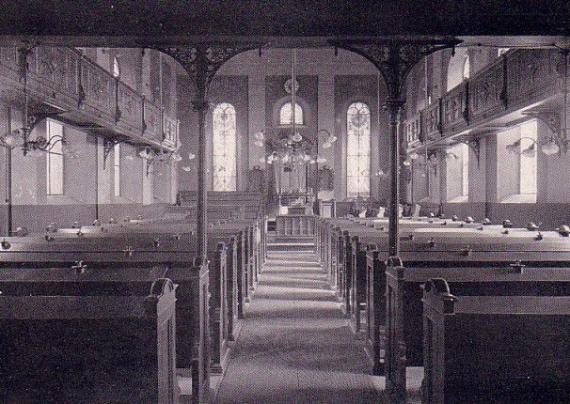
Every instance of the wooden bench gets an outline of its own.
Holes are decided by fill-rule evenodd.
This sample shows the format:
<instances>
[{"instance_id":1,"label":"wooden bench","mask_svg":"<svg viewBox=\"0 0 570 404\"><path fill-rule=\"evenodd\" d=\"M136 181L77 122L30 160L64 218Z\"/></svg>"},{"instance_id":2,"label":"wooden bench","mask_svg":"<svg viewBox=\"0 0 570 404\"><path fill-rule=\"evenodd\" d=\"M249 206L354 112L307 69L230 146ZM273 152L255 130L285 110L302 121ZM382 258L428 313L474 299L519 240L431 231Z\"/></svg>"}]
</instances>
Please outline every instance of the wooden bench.
<instances>
[{"instance_id":1,"label":"wooden bench","mask_svg":"<svg viewBox=\"0 0 570 404\"><path fill-rule=\"evenodd\" d=\"M108 402L177 403L179 395L175 372L175 286L169 279L157 279L149 286L148 279L141 280L135 288L129 279L125 284L115 277L113 282L98 283L97 287L77 288L67 284L60 288L49 285L43 290L37 284L46 272L18 268L19 279L15 282L2 280L0 302L0 381L2 402L70 402L95 403ZM64 269L65 274L60 274L65 280L70 274ZM52 269L50 276L59 270Z\"/></svg>"},{"instance_id":2,"label":"wooden bench","mask_svg":"<svg viewBox=\"0 0 570 404\"><path fill-rule=\"evenodd\" d=\"M389 263L386 269L385 311L382 315L382 305L376 308L375 313L378 319L385 317L385 369L388 389L405 395L405 366L421 366L423 362L422 294L421 285L431 278L445 278L459 294L475 294L483 288L491 288L504 294L509 281L526 281L528 286L538 282L570 282L570 244L567 239L562 242L554 242L530 244L518 240L510 245L503 240L488 240L486 245L472 245L468 251L460 244L449 243L439 251L427 252L422 245L414 245L414 251L402 251L402 257L406 267L399 266L400 263ZM380 331L382 327L380 323L375 323ZM381 358L380 352L376 352L376 358Z\"/></svg>"},{"instance_id":3,"label":"wooden bench","mask_svg":"<svg viewBox=\"0 0 570 404\"><path fill-rule=\"evenodd\" d=\"M534 283L514 281L508 283L509 288L480 289L466 295L451 292L448 284L443 278L427 280L423 295L424 363L423 403L474 403L569 402L570 395L570 279L563 283Z\"/></svg>"},{"instance_id":4,"label":"wooden bench","mask_svg":"<svg viewBox=\"0 0 570 404\"><path fill-rule=\"evenodd\" d=\"M212 332L212 359L214 372L222 372L228 353L228 342L235 340L235 336L240 306L243 314L243 303L239 305L240 292L238 288L238 281L243 275L244 264L242 260L243 250L249 244L239 237L248 237L243 233L243 227L234 224L217 226L209 231L209 245L210 273L209 286L211 294L210 305L210 316ZM82 227L83 238L112 238L123 241L127 245L136 250L139 246L150 247L149 240L158 249L174 249L168 246L172 239L186 240L191 246L184 247L194 249L195 243L194 226L187 224L139 224L122 224L98 226ZM74 237L74 233L60 230L52 236L59 242L63 237L63 242ZM215 250L220 242L225 247L219 251ZM247 287L241 282L239 288Z\"/></svg>"},{"instance_id":5,"label":"wooden bench","mask_svg":"<svg viewBox=\"0 0 570 404\"><path fill-rule=\"evenodd\" d=\"M160 248L155 245L153 239L138 239L126 244L123 239L114 237L104 237L88 239L81 237L57 239L49 242L42 237L24 237L4 238L0 246L0 274L16 267L31 266L37 268L49 268L56 265L81 268L85 266L91 271L99 271L114 268L120 268L124 271L132 267L136 273L144 274L149 268L162 267L166 269L163 275L178 284L176 313L177 317L176 335L177 343L177 367L191 370L193 396L201 403L206 399L209 388L210 358L209 337L209 306L207 297L209 293L209 275L208 266L195 261L196 251L191 249L187 241L171 239L161 242ZM138 276L132 275L135 282Z\"/></svg>"}]
</instances>

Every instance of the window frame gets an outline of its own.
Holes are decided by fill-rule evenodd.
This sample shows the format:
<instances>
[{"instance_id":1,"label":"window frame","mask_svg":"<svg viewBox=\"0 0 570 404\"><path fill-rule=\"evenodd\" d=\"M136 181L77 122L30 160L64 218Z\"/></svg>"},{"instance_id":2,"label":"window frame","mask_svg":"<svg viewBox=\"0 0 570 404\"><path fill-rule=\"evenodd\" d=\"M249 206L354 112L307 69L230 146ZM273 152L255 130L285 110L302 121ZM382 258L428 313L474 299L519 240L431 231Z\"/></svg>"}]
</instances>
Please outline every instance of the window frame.
<instances>
[{"instance_id":1,"label":"window frame","mask_svg":"<svg viewBox=\"0 0 570 404\"><path fill-rule=\"evenodd\" d=\"M65 161L63 153L63 144L61 140L59 140L46 152L46 194L48 197L55 196L61 196L65 195ZM64 125L51 119L46 119L46 138L48 142L55 136L60 136L63 140L65 132ZM56 174L60 179L60 192L53 192L53 176L54 172L53 159L57 159L61 162L59 170ZM57 125L61 130L56 133L52 133L52 125Z\"/></svg>"},{"instance_id":2,"label":"window frame","mask_svg":"<svg viewBox=\"0 0 570 404\"><path fill-rule=\"evenodd\" d=\"M278 121L280 126L292 126L293 124L292 114L293 108L292 104L293 104L291 99L290 98L279 107L278 117ZM302 106L299 102L295 102L295 125L303 126L305 123L305 112ZM283 117L283 112L286 107L291 108L291 118L288 122L284 122Z\"/></svg>"},{"instance_id":3,"label":"window frame","mask_svg":"<svg viewBox=\"0 0 570 404\"><path fill-rule=\"evenodd\" d=\"M212 171L212 191L235 192L238 188L238 168L239 164L238 159L238 144L237 121L237 111L234 105L229 102L223 101L216 104L212 111L212 161L211 165ZM231 108L233 119L233 125L231 122L229 127L224 130L233 129L233 134L229 135L232 137L234 152L230 163L233 167L234 175L218 175L218 167L224 167L224 170L228 164L226 155L216 155L216 140L222 135L217 133L216 120L216 115L222 106L226 110ZM224 186L220 187L217 178L224 178L222 182ZM224 157L223 164L217 164L217 160ZM229 187L228 184L227 178L231 178L230 185ZM228 144L224 142L225 150Z\"/></svg>"},{"instance_id":4,"label":"window frame","mask_svg":"<svg viewBox=\"0 0 570 404\"><path fill-rule=\"evenodd\" d=\"M370 198L371 194L371 151L372 147L371 143L372 139L372 124L371 109L367 102L357 100L350 103L345 111L346 147L345 157L346 167L346 171L345 175L346 183L346 199L359 198ZM368 112L367 133L361 135L368 138L367 154L361 154L359 149L357 154L349 154L349 144L351 144L351 136L349 126L349 113L354 106L364 107ZM350 178L355 177L348 174L351 172L349 158L352 157L363 157L366 156L366 162L368 167L366 175L358 175L357 178L367 178L367 190L362 192L359 189L355 192L351 192L351 186ZM358 179L356 183L361 183ZM356 166L359 167L360 163Z\"/></svg>"},{"instance_id":5,"label":"window frame","mask_svg":"<svg viewBox=\"0 0 570 404\"><path fill-rule=\"evenodd\" d=\"M121 197L123 193L122 191L121 170L122 172L121 149L121 143L116 143L113 147L113 195L117 198Z\"/></svg>"}]
</instances>

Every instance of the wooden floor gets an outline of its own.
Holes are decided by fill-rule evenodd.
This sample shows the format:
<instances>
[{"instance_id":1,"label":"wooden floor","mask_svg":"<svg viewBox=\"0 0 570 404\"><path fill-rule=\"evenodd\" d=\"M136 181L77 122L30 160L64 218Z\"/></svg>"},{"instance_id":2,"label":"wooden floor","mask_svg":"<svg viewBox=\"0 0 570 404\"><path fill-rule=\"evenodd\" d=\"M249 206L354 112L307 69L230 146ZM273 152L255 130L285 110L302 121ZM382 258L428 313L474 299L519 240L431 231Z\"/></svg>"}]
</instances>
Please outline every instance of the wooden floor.
<instances>
[{"instance_id":1,"label":"wooden floor","mask_svg":"<svg viewBox=\"0 0 570 404\"><path fill-rule=\"evenodd\" d=\"M371 376L362 346L353 337L333 292L328 285L326 275L318 263L315 254L306 252L271 252L245 319L226 372L220 384L214 403L381 403L388 402L384 393L384 378Z\"/></svg>"}]
</instances>

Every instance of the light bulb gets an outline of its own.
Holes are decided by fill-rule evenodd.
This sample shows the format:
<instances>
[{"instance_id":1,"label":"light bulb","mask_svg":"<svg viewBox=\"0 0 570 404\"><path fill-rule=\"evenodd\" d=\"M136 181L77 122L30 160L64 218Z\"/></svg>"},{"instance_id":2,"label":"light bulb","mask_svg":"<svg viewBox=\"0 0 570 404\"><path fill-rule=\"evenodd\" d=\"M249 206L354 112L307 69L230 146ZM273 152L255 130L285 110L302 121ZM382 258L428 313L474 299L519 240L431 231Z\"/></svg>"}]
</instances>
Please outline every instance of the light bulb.
<instances>
[{"instance_id":1,"label":"light bulb","mask_svg":"<svg viewBox=\"0 0 570 404\"><path fill-rule=\"evenodd\" d=\"M408 157L413 160L417 160L415 159L419 158L419 154L418 153L414 151L415 152L411 152Z\"/></svg>"},{"instance_id":2,"label":"light bulb","mask_svg":"<svg viewBox=\"0 0 570 404\"><path fill-rule=\"evenodd\" d=\"M411 166L411 160L409 159L405 159L402 163L403 165L407 167Z\"/></svg>"},{"instance_id":3,"label":"light bulb","mask_svg":"<svg viewBox=\"0 0 570 404\"><path fill-rule=\"evenodd\" d=\"M188 159L191 160L193 160L196 156L196 155L190 152L188 155Z\"/></svg>"},{"instance_id":4,"label":"light bulb","mask_svg":"<svg viewBox=\"0 0 570 404\"><path fill-rule=\"evenodd\" d=\"M182 167L182 170L186 172L190 172L191 171L191 167L189 166L186 166Z\"/></svg>"},{"instance_id":5,"label":"light bulb","mask_svg":"<svg viewBox=\"0 0 570 404\"><path fill-rule=\"evenodd\" d=\"M260 141L264 140L265 137L263 131L259 131L254 134L254 138Z\"/></svg>"},{"instance_id":6,"label":"light bulb","mask_svg":"<svg viewBox=\"0 0 570 404\"><path fill-rule=\"evenodd\" d=\"M254 146L255 145L259 147L263 147L264 146L264 142L261 140L257 140L254 142Z\"/></svg>"},{"instance_id":7,"label":"light bulb","mask_svg":"<svg viewBox=\"0 0 570 404\"><path fill-rule=\"evenodd\" d=\"M550 156L556 154L560 151L560 148L554 140L552 137L548 142L542 145L541 149L542 151L545 155Z\"/></svg>"}]
</instances>

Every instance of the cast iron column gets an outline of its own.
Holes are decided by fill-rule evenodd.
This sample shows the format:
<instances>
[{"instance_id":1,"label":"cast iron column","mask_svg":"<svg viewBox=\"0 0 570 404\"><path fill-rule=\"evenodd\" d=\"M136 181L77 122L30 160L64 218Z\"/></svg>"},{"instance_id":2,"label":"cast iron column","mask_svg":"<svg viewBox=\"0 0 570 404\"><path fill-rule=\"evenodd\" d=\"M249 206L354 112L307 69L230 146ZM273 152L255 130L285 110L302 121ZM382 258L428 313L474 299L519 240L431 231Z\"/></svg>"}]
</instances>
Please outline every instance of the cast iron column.
<instances>
[{"instance_id":1,"label":"cast iron column","mask_svg":"<svg viewBox=\"0 0 570 404\"><path fill-rule=\"evenodd\" d=\"M389 221L389 257L387 261L388 266L394 268L403 267L400 257L398 205L400 200L400 157L399 116L405 101L403 89L406 78L413 66L430 53L442 49L454 46L460 41L452 38L426 38L402 37L394 38L390 37L373 40L348 40L334 44L359 54L371 61L380 71L386 84L388 94L386 104L389 116L390 136L391 185ZM395 307L395 311L399 311L404 306L402 301L391 302L387 299L387 315L389 319L386 325L385 363L386 385L389 396L390 402L401 404L406 403L406 346L403 331L403 326L395 321L393 308L388 309L391 303Z\"/></svg>"},{"instance_id":2,"label":"cast iron column","mask_svg":"<svg viewBox=\"0 0 570 404\"><path fill-rule=\"evenodd\" d=\"M208 108L207 96L210 85L218 69L229 59L239 53L249 50L259 48L261 44L226 44L218 43L214 44L202 43L200 44L192 44L170 47L154 47L158 50L169 55L179 62L186 71L193 82L195 90L192 106L198 115L198 140L199 144L198 155L198 188L197 211L197 224L198 254L203 264L207 262L207 170L205 119Z\"/></svg>"},{"instance_id":3,"label":"cast iron column","mask_svg":"<svg viewBox=\"0 0 570 404\"><path fill-rule=\"evenodd\" d=\"M198 115L198 187L197 210L197 225L198 247L198 256L201 257L203 264L207 259L207 177L206 134L205 124L206 116L208 109L208 103L203 96L198 95L192 102L193 109Z\"/></svg>"},{"instance_id":4,"label":"cast iron column","mask_svg":"<svg viewBox=\"0 0 570 404\"><path fill-rule=\"evenodd\" d=\"M400 164L399 116L405 101L404 84L409 73L415 64L430 53L457 45L460 41L454 38L434 37L420 38L412 36L408 37L387 37L368 40L347 40L331 41L334 46L346 49L364 57L374 64L382 74L388 92L386 103L389 116L390 136L391 186L389 221L389 264L396 266L401 266L401 261L399 257L399 228L398 205L400 201L400 183L399 178Z\"/></svg>"},{"instance_id":5,"label":"cast iron column","mask_svg":"<svg viewBox=\"0 0 570 404\"><path fill-rule=\"evenodd\" d=\"M399 234L399 218L400 182L400 133L399 128L400 120L399 118L404 101L397 98L389 98L386 102L388 112L390 131L390 164L391 180L390 195L389 222L389 253L390 257L398 257L400 249Z\"/></svg>"}]
</instances>

